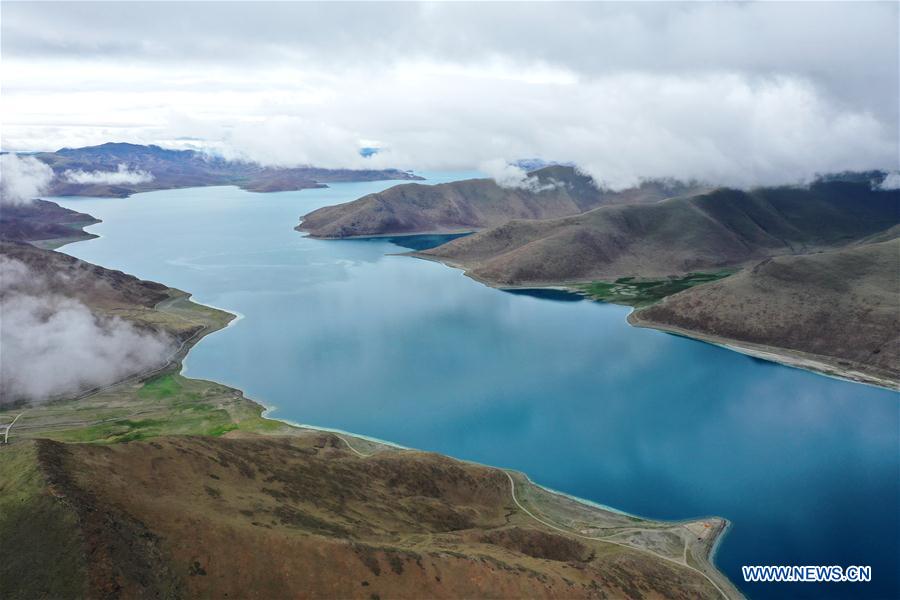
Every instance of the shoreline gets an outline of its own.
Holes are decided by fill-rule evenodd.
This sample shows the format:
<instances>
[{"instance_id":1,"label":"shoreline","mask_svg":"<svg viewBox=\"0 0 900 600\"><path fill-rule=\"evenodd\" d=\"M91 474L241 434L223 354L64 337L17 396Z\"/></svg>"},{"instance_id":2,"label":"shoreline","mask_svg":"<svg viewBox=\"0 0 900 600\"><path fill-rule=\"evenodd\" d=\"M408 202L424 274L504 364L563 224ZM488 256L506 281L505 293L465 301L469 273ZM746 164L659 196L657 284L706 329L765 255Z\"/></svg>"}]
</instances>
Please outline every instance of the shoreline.
<instances>
[{"instance_id":1,"label":"shoreline","mask_svg":"<svg viewBox=\"0 0 900 600\"><path fill-rule=\"evenodd\" d=\"M880 376L852 366L848 367L835 364L836 358L812 354L784 348L763 345L715 336L647 320L643 320L636 314L639 309L630 306L631 310L626 319L629 325L675 335L721 347L727 350L776 364L809 372L834 379L895 391L900 390L900 381L889 376ZM438 263L461 271L463 275L481 284L495 289L506 290L548 289L565 291L582 296L587 300L592 300L579 290L573 288L569 285L557 283L520 285L502 285L475 276L463 265L416 251L404 253L402 255Z\"/></svg>"},{"instance_id":2,"label":"shoreline","mask_svg":"<svg viewBox=\"0 0 900 600\"><path fill-rule=\"evenodd\" d=\"M894 380L887 376L882 377L862 370L833 364L834 358L783 348L768 346L721 337L643 319L633 310L627 317L628 323L634 327L651 329L717 346L747 356L787 367L799 369L833 379L895 391L900 387L900 381Z\"/></svg>"},{"instance_id":3,"label":"shoreline","mask_svg":"<svg viewBox=\"0 0 900 600\"><path fill-rule=\"evenodd\" d=\"M705 556L699 557L702 562L699 569L684 563L685 568L701 573L708 578L714 577L727 585L728 593L721 592L727 597L740 597L741 593L725 574L714 565L715 551L720 542L720 537L727 529L729 520L719 517L700 517L671 521L643 517L543 486L535 482L525 473L434 452L406 447L389 441L337 429L304 424L272 416L278 407L247 397L242 389L227 383L211 382L231 389L263 419L286 427L297 432L321 432L335 435L346 443L350 450L361 457L370 456L372 452L365 454L351 445L348 439L375 446L377 453L379 447L385 451L401 451L420 452L445 456L453 460L503 472L510 476L511 472L523 478L528 485L553 497L573 502L589 513L599 511L673 527L682 526L707 519L721 520L726 526L719 532L715 532ZM243 314L224 308L192 300L192 294L170 287L171 296L157 304L156 309L162 311L185 304L202 306L222 313L222 323L206 324L187 339L182 344L163 366L148 372L133 374L123 380L80 394L76 398L83 398L110 391L120 387L143 383L156 376L170 371L187 378L187 368L185 363L191 349L207 336L226 329L244 318ZM642 551L639 547L610 540L614 544L622 545L637 551ZM65 242L85 241L96 238L92 236ZM270 435L262 432L255 435ZM574 535L580 535L574 531L569 531Z\"/></svg>"},{"instance_id":4,"label":"shoreline","mask_svg":"<svg viewBox=\"0 0 900 600\"><path fill-rule=\"evenodd\" d=\"M716 554L724 536L731 526L731 521L722 517L707 515L674 520L652 518L632 513L544 486L532 480L527 473L432 451L412 448L390 441L340 429L301 423L271 415L278 407L253 398L247 397L243 389L229 383L213 382L233 389L247 403L259 411L260 418L283 425L296 432L318 432L332 434L341 439L353 453L364 458L380 451L403 451L432 454L446 457L452 460L506 473L513 473L523 478L528 485L554 497L576 503L588 511L601 511L637 520L663 524L671 527L684 526L706 520L716 520L722 523L721 529L714 534L704 556L697 557L702 563L699 568L684 564L686 568L700 572L711 580L718 579L718 585L723 585L729 592L722 592L725 597L742 597L740 590L715 563ZM180 360L180 375L186 378L184 361L192 348L207 336L226 329L243 318L242 314L218 307L190 300L190 294L182 292L186 295L178 299L212 308L232 316L224 326L203 333L186 348ZM377 447L374 451L365 453L354 446L351 441L361 442ZM638 551L642 549L626 544L620 544ZM575 531L568 531L574 535L582 535ZM611 539L608 543L619 543Z\"/></svg>"},{"instance_id":5,"label":"shoreline","mask_svg":"<svg viewBox=\"0 0 900 600\"><path fill-rule=\"evenodd\" d=\"M393 238L403 238L423 236L458 235L473 234L482 229L458 229L437 231L419 232L391 233L356 235L339 237L329 236L319 236L312 233L307 229L302 228L303 220L292 229L311 239L326 241L344 241L374 239Z\"/></svg>"},{"instance_id":6,"label":"shoreline","mask_svg":"<svg viewBox=\"0 0 900 600\"><path fill-rule=\"evenodd\" d=\"M548 487L536 482L525 472L496 466L432 451L412 448L378 438L339 429L305 424L269 415L278 407L245 397L242 390L238 390L248 402L264 408L260 417L284 424L294 429L334 434L340 438L350 450L362 458L367 458L377 452L364 453L354 447L347 439L360 440L385 448L381 451L404 451L439 455L455 461L502 472L508 476L513 486L513 500L518 506L513 475L521 477L527 485L558 499L575 503L587 510L605 512L635 520L665 525L671 527L686 526L705 521L718 521L720 525L705 546L705 555L695 558L700 563L697 567L660 556L663 560L668 560L701 574L708 579L724 598L744 598L743 594L725 573L716 564L716 555L727 532L731 530L733 523L727 518L708 515L676 520L652 518L631 513ZM575 536L623 546L638 552L655 552L611 539L616 533L610 534L607 538L586 536L570 528L546 523L519 505L527 514L545 526L560 530Z\"/></svg>"}]
</instances>

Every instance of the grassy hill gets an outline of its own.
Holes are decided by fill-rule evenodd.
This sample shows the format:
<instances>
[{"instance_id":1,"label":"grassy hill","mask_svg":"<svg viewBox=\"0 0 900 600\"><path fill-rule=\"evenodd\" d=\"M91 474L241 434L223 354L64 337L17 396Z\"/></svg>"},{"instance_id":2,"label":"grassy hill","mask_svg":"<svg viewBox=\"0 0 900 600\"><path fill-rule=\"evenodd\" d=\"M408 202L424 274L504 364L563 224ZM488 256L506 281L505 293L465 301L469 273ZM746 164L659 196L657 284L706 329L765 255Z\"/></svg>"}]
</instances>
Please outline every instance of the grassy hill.
<instances>
[{"instance_id":1,"label":"grassy hill","mask_svg":"<svg viewBox=\"0 0 900 600\"><path fill-rule=\"evenodd\" d=\"M361 453L334 434L307 431L288 437L159 437L147 441L108 445L67 444L40 439L0 449L0 591L4 598L66 597L123 598L163 597L318 598L458 598L462 597L597 598L715 598L740 596L709 564L706 557L725 524L719 518L667 525L588 507L533 486L520 475L424 453L383 448L371 454Z\"/></svg>"},{"instance_id":2,"label":"grassy hill","mask_svg":"<svg viewBox=\"0 0 900 600\"><path fill-rule=\"evenodd\" d=\"M807 187L762 188L749 191L721 189L702 194L673 198L650 204L604 206L576 216L547 220L513 221L420 253L422 257L440 260L465 269L473 277L494 285L507 286L543 285L634 277L657 278L703 271L715 271L746 265L770 256L796 254L846 245L891 228L900 222L900 192L873 191L868 182L822 181Z\"/></svg>"},{"instance_id":3,"label":"grassy hill","mask_svg":"<svg viewBox=\"0 0 900 600\"><path fill-rule=\"evenodd\" d=\"M882 385L900 385L900 239L843 248L839 250L798 256L781 256L765 260L732 276L670 296L658 303L630 315L632 323L737 346L761 355L790 352L789 362Z\"/></svg>"},{"instance_id":4,"label":"grassy hill","mask_svg":"<svg viewBox=\"0 0 900 600\"><path fill-rule=\"evenodd\" d=\"M646 182L639 187L618 192L604 191L597 188L591 179L571 167L554 165L529 173L530 188L515 188L501 187L493 179L475 179L436 185L408 184L399 185L379 193L370 194L352 202L322 208L305 215L297 229L318 238L337 238L397 234L446 233L476 230L503 224L512 219L545 219L578 214L602 205L653 202L694 189L676 182L658 181Z\"/></svg>"}]
</instances>

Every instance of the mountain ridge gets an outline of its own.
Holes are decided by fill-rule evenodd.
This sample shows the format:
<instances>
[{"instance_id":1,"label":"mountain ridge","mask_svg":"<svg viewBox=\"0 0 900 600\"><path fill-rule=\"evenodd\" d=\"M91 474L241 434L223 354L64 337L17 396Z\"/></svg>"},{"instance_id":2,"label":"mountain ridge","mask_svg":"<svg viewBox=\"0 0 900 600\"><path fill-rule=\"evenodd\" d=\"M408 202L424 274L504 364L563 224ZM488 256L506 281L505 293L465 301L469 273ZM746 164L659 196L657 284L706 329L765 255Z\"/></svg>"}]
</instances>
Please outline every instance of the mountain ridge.
<instances>
[{"instance_id":1,"label":"mountain ridge","mask_svg":"<svg viewBox=\"0 0 900 600\"><path fill-rule=\"evenodd\" d=\"M685 274L702 270L741 266L774 255L800 253L848 244L888 229L900 223L900 191L875 191L866 183L827 180L807 187L758 188L747 192L722 188L696 195L672 198L651 204L604 206L575 216L546 220L516 220L415 254L421 257L439 260L465 269L473 278L498 286L550 285L625 277L661 277Z\"/></svg>"},{"instance_id":2,"label":"mountain ridge","mask_svg":"<svg viewBox=\"0 0 900 600\"><path fill-rule=\"evenodd\" d=\"M100 145L75 148L64 147L54 152L37 152L29 155L50 166L54 173L54 178L48 191L50 195L63 196L67 195L113 197L125 197L139 192L188 187L218 185L236 185L248 191L263 192L288 191L324 187L328 183L348 181L399 180L417 180L422 178L409 172L396 169L327 169L308 166L285 168L263 166L252 162L228 160L191 149L169 149L154 145L144 145L121 142L108 142ZM116 181L117 170L121 165L131 172L141 172L150 176ZM66 174L69 171L86 173L98 178L97 182L79 182ZM110 181L101 180L105 174Z\"/></svg>"},{"instance_id":3,"label":"mountain ridge","mask_svg":"<svg viewBox=\"0 0 900 600\"><path fill-rule=\"evenodd\" d=\"M296 229L318 238L334 239L383 235L469 232L499 225L513 219L543 219L575 215L606 204L631 204L655 202L668 197L702 189L699 185L666 180L647 181L636 187L616 192L599 189L590 177L569 166L551 165L528 173L519 187L503 187L491 179L473 179L434 185L402 184L377 193L367 195L352 202L321 208L305 215Z\"/></svg>"}]
</instances>

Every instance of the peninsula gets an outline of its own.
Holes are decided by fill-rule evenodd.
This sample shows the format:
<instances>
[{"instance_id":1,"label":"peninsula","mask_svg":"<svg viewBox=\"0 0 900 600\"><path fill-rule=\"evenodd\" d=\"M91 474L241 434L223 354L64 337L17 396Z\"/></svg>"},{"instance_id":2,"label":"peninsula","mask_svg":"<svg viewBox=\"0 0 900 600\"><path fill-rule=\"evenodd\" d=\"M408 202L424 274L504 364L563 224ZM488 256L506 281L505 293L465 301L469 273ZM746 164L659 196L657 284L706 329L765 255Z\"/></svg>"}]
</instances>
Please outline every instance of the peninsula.
<instances>
[{"instance_id":1,"label":"peninsula","mask_svg":"<svg viewBox=\"0 0 900 600\"><path fill-rule=\"evenodd\" d=\"M476 233L410 255L458 267L480 282L500 288L563 287L597 299L635 306L630 322L708 341L763 358L889 388L900 384L900 282L897 278L900 191L880 189L885 172L847 173L823 177L807 186L764 187L747 190L722 188L699 190L686 186L650 184L616 194L603 192L572 168L555 166L530 173L536 185L547 185L551 177L565 184L539 191L504 189L483 179L432 186L402 185L343 205L321 209L305 216L298 229L317 237L334 238L467 229Z\"/></svg>"}]
</instances>

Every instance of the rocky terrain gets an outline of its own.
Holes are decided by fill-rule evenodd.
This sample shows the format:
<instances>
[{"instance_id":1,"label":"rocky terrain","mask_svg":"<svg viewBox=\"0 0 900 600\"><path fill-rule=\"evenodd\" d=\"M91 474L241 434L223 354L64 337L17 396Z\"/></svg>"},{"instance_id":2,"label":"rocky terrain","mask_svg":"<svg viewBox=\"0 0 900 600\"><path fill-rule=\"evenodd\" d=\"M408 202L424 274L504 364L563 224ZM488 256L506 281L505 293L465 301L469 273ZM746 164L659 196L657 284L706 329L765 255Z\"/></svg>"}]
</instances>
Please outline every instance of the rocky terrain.
<instances>
[{"instance_id":1,"label":"rocky terrain","mask_svg":"<svg viewBox=\"0 0 900 600\"><path fill-rule=\"evenodd\" d=\"M124 143L108 143L97 146L78 148L64 148L54 152L37 153L32 156L52 167L55 176L48 193L58 196L73 195L80 196L123 197L139 192L186 187L220 185L236 185L250 191L267 192L296 190L321 187L330 182L385 180L413 180L422 178L397 169L375 170L324 169L312 167L282 168L264 167L250 162L228 161L191 150L171 150L152 145L147 146ZM115 176L122 167L135 176L130 179ZM73 174L89 174L80 181ZM109 174L106 181L97 172Z\"/></svg>"},{"instance_id":2,"label":"rocky terrain","mask_svg":"<svg viewBox=\"0 0 900 600\"><path fill-rule=\"evenodd\" d=\"M780 256L764 260L729 277L672 295L653 305L633 313L629 319L634 324L680 333L738 347L744 351L790 363L890 387L900 386L900 239L844 247L839 250L796 256Z\"/></svg>"},{"instance_id":3,"label":"rocky terrain","mask_svg":"<svg viewBox=\"0 0 900 600\"><path fill-rule=\"evenodd\" d=\"M553 165L530 172L521 187L502 187L491 179L474 179L436 185L402 184L348 203L322 208L305 215L297 229L318 238L340 238L381 235L440 233L471 231L500 225L512 219L544 219L575 215L603 205L646 203L697 190L695 186L668 181L649 181L638 187L618 192L599 190L590 178L567 166Z\"/></svg>"},{"instance_id":4,"label":"rocky terrain","mask_svg":"<svg viewBox=\"0 0 900 600\"><path fill-rule=\"evenodd\" d=\"M645 204L604 206L569 218L538 220L515 220L417 254L422 257L439 260L465 269L473 278L498 286L538 286L632 277L655 278L745 266L771 256L805 253L844 246L888 230L900 221L900 191L874 191L868 181L820 181L808 187L759 188L748 192L724 189Z\"/></svg>"}]
</instances>

